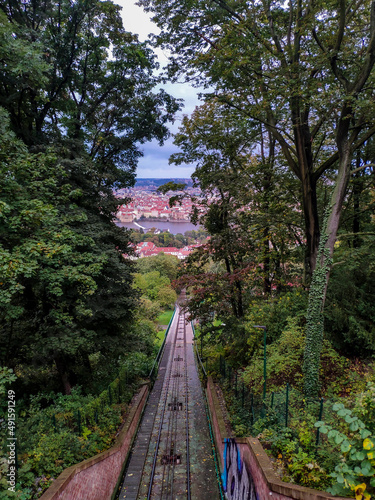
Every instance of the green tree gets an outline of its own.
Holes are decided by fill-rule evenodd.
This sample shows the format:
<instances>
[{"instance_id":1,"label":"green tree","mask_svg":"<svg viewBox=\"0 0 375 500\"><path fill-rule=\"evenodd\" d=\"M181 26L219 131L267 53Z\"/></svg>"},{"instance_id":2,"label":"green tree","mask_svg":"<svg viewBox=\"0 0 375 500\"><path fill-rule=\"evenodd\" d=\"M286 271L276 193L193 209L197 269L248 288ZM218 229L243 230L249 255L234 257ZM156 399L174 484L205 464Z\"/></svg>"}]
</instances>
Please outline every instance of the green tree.
<instances>
[{"instance_id":1,"label":"green tree","mask_svg":"<svg viewBox=\"0 0 375 500\"><path fill-rule=\"evenodd\" d=\"M135 344L129 329L137 294L131 286L133 266L124 256L132 253L128 232L114 224L118 205L124 200L115 199L113 187L127 187L133 183L140 143L154 138L161 142L168 134L166 123L177 108L175 101L163 91L152 92L158 81L153 75L156 64L151 50L123 28L118 7L108 1L70 2L63 0L58 3L6 1L0 3L0 51L1 55L0 104L8 111L11 129L27 148L4 126L1 165L1 254L2 288L1 302L2 326L1 357L12 353L11 363L56 363L67 393L76 380L76 366L83 365L90 371L88 356L95 351L112 357L115 351L132 348Z\"/></svg>"},{"instance_id":2,"label":"green tree","mask_svg":"<svg viewBox=\"0 0 375 500\"><path fill-rule=\"evenodd\" d=\"M158 294L160 289L170 285L170 280L166 276L162 276L159 271L151 271L144 274L136 273L134 277L134 284L135 288L140 290L142 294L152 300L157 300Z\"/></svg>"},{"instance_id":3,"label":"green tree","mask_svg":"<svg viewBox=\"0 0 375 500\"><path fill-rule=\"evenodd\" d=\"M372 90L365 83L372 79L373 55L373 27L369 21L371 2L361 2L356 8L341 4L328 15L324 2L313 5L301 1L286 8L280 3L271 4L267 2L256 3L215 1L209 4L197 1L192 4L181 0L177 3L166 0L141 0L141 4L148 10L155 13L154 19L162 29L158 42L172 51L170 70L172 74L185 74L215 88L215 96L247 117L263 124L278 144L287 165L301 183L302 205L305 218L307 246L307 259L310 272L314 271L320 235L316 189L319 179L340 160L346 172L351 161L341 156L342 141L347 141L350 152L362 145L375 131L368 116ZM353 136L344 128L350 120L352 116ZM362 35L369 43L365 50L362 45ZM331 133L333 128L337 129L336 140Z\"/></svg>"},{"instance_id":4,"label":"green tree","mask_svg":"<svg viewBox=\"0 0 375 500\"><path fill-rule=\"evenodd\" d=\"M167 286L165 287L161 287L158 291L157 295L157 299L161 306L166 308L168 307L173 308L174 304L175 303L177 299L177 294L171 287Z\"/></svg>"},{"instance_id":5,"label":"green tree","mask_svg":"<svg viewBox=\"0 0 375 500\"><path fill-rule=\"evenodd\" d=\"M337 348L348 356L364 357L371 356L374 350L374 340L375 331L374 327L375 313L373 305L374 287L374 245L375 229L373 217L374 209L373 192L374 194L373 177L374 167L369 167L357 171L349 188L349 192L344 207L341 228L339 232L335 250L333 266L327 292L327 302L325 308L325 319L326 333ZM373 152L373 148L369 146L356 157L356 168L360 168L362 164L368 164L370 156Z\"/></svg>"},{"instance_id":6,"label":"green tree","mask_svg":"<svg viewBox=\"0 0 375 500\"><path fill-rule=\"evenodd\" d=\"M306 267L312 276L310 300L308 308L305 359L306 395L317 395L320 353L323 335L323 313L333 251L351 172L352 153L362 147L375 132L373 117L373 89L375 54L375 2L367 0L354 4L345 1L332 3L327 10L326 2L313 3L301 0L287 6L280 2L228 2L218 0L208 3L198 1L140 0L146 9L155 12L155 20L162 29L158 42L174 53L169 70L175 74L187 72L189 78L197 78L215 89L215 95L228 105L263 124L274 138L288 167L300 182L302 206L305 220L305 234L307 241ZM321 232L319 225L317 198L317 185L332 169L334 173L331 179L332 190L325 222Z\"/></svg>"},{"instance_id":7,"label":"green tree","mask_svg":"<svg viewBox=\"0 0 375 500\"><path fill-rule=\"evenodd\" d=\"M72 227L85 223L87 218L83 210L78 210L75 204L78 193L72 189L64 169L53 154L43 153L35 155L28 153L25 147L8 132L3 124L8 141L4 140L0 159L1 177L0 259L1 263L1 285L0 306L2 322L1 349L2 364L6 359L13 367L16 362L42 360L47 363L54 360L60 372L66 391L70 392L69 365L61 360L67 356L82 355L92 351L95 331L82 327L91 313L86 300L97 291L97 284L95 280L103 270L106 258L95 251L95 241Z\"/></svg>"},{"instance_id":8,"label":"green tree","mask_svg":"<svg viewBox=\"0 0 375 500\"><path fill-rule=\"evenodd\" d=\"M251 258L259 262L263 280L263 290L265 294L271 294L271 287L276 285L279 290L282 285L282 266L285 262L287 248L293 245L301 231L301 219L297 209L298 197L292 197L288 194L295 188L294 182L275 159L273 139L265 136L264 130L251 120L245 120L236 110L230 109L218 101L211 99L208 103L196 108L191 117L184 117L180 130L176 137L175 142L183 151L172 156L170 161L177 164L184 163L196 163L196 169L193 175L194 184L202 189L202 196L194 200L196 213L200 222L212 236L209 247L214 247L213 256L215 260L223 258L228 273L241 267L235 256L242 258L256 248L256 257ZM261 143L260 154L254 154L258 143ZM268 151L264 144L268 140Z\"/></svg>"},{"instance_id":9,"label":"green tree","mask_svg":"<svg viewBox=\"0 0 375 500\"><path fill-rule=\"evenodd\" d=\"M179 262L178 258L172 255L167 255L162 252L154 256L145 258L137 260L137 268L141 274L144 274L153 271L158 271L161 276L166 276L172 282L177 276L177 271Z\"/></svg>"}]
</instances>

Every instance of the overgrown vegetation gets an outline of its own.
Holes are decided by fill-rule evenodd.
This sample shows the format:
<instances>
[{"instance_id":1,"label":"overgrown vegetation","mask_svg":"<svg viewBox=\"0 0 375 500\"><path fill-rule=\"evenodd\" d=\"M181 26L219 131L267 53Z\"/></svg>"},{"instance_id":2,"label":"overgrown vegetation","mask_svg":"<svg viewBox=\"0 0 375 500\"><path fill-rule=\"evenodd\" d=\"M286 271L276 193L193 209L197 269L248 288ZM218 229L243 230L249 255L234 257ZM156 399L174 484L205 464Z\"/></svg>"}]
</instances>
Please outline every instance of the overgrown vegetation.
<instances>
[{"instance_id":1,"label":"overgrown vegetation","mask_svg":"<svg viewBox=\"0 0 375 500\"><path fill-rule=\"evenodd\" d=\"M159 255L152 258L137 260L134 287L140 289L139 283L145 283L145 295L140 297L140 304L128 333L134 340L133 353L118 353L118 358L111 367L107 367L107 359L99 351L89 357L93 378L82 377L83 385L75 385L68 396L56 391L53 368L35 369L22 364L16 367L17 378L10 369L3 369L0 373L0 393L4 393L13 381L12 387L27 387L30 392L21 396L18 390L16 421L18 467L16 493L9 492L6 474L8 468L6 448L7 427L3 424L0 428L3 457L0 463L1 479L0 485L5 491L0 493L0 498L36 499L43 493L64 469L109 448L113 443L119 431L119 427L126 417L130 401L143 379L147 378L165 332L165 327L172 316L176 292L171 288L168 276L172 279L176 276L178 259L171 256ZM8 409L4 398L0 408L2 415ZM169 296L165 304L160 298ZM39 389L44 382L44 391ZM33 378L32 392L30 385Z\"/></svg>"},{"instance_id":2,"label":"overgrown vegetation","mask_svg":"<svg viewBox=\"0 0 375 500\"><path fill-rule=\"evenodd\" d=\"M375 362L366 356L349 358L337 351L327 337L323 343L320 371L321 386L319 398L308 399L304 395L303 364L305 327L306 321L304 315L296 313L306 299L306 293L295 290L266 303L259 297L249 309L250 322L246 323L242 342L247 342L249 349L242 349L249 356L247 360L239 354L239 341L231 340L231 335L225 336L226 326L216 319L216 328L221 328L223 341L218 345L216 339L218 334L213 325L210 333L198 328L198 337L203 338L203 353L209 371L223 389L232 426L236 436L254 435L258 437L271 458L276 471L284 481L329 491L335 495L359 498L372 498L375 492L375 462L373 449L375 445L374 411L375 403ZM263 323L269 325L272 340L267 344L266 361L266 398L263 402L264 377L263 332L250 326ZM200 339L197 348L201 349Z\"/></svg>"},{"instance_id":3,"label":"overgrown vegetation","mask_svg":"<svg viewBox=\"0 0 375 500\"><path fill-rule=\"evenodd\" d=\"M183 234L179 233L174 235L167 231L163 231L156 235L152 227L149 231L145 232L142 230L132 230L131 237L135 243L146 242L150 241L159 247L169 247L182 248L185 246L205 242L208 233L203 229L187 231Z\"/></svg>"},{"instance_id":4,"label":"overgrown vegetation","mask_svg":"<svg viewBox=\"0 0 375 500\"><path fill-rule=\"evenodd\" d=\"M0 339L0 425L2 457L6 457L4 396L9 388L16 393L16 432L19 437L17 486L15 494L6 488L5 463L1 461L1 488L5 488L2 498L36 498L64 468L110 446L129 402L154 355L157 326L154 320L166 305L173 305L175 293L168 285L170 277L156 278L152 288L159 301L142 312L142 287L135 287L136 275L130 232L115 225L117 207L126 201L116 198L114 190L133 186L141 143L155 139L161 144L169 135L167 125L178 108L176 100L156 87L161 79L153 75L157 65L151 49L123 27L119 7L109 1L62 1L56 2L0 2L0 9ZM163 290L158 288L158 279L163 281Z\"/></svg>"},{"instance_id":5,"label":"overgrown vegetation","mask_svg":"<svg viewBox=\"0 0 375 500\"><path fill-rule=\"evenodd\" d=\"M83 387L75 386L69 396L54 392L42 392L17 401L16 428L18 465L16 493L9 492L6 474L8 470L6 447L7 427L1 426L1 440L4 444L2 448L2 458L0 463L1 477L1 484L0 498L5 500L10 498L27 499L38 498L43 492L64 469L109 448L113 444L120 425L126 416L129 402L139 386L139 382L148 375L152 364L152 357L139 353L134 353L119 362L119 374L113 382L109 383L105 390L97 396L88 393ZM2 403L2 411L6 410L6 404Z\"/></svg>"},{"instance_id":6,"label":"overgrown vegetation","mask_svg":"<svg viewBox=\"0 0 375 500\"><path fill-rule=\"evenodd\" d=\"M182 120L175 142L181 150L170 158L172 164L194 163L193 185L201 188L201 197L194 199L192 218L204 229L196 234L203 244L181 264L163 255L133 262L130 234L114 224L117 206L127 201L114 198L113 189L132 186L141 143L155 138L161 145L168 136L166 125L179 106L165 91L154 89L162 79L152 75L157 66L149 45L123 29L118 7L109 1L16 1L0 3L0 175L0 364L0 393L12 384L19 398L18 418L35 426L35 434L25 439L23 463L24 498L37 495L61 467L109 444L124 407L104 404L103 426L89 411L85 427L76 433L78 400L92 408L126 363L143 352L147 361L155 352L156 324L177 298L174 289L188 289L187 311L200 323L202 350L214 375L222 375L223 365L238 371L237 382L250 398L243 402L238 385L232 398L233 380L225 386L236 431L259 435L286 479L364 500L374 494L374 362L375 330L374 269L375 5L374 0L317 2L273 2L174 0L139 0L162 30L153 41L171 54L167 72L170 78L184 77L208 89L203 104ZM183 246L190 236L134 234L134 242L150 239L159 245ZM175 184L174 204L184 195L183 186ZM47 421L53 417L54 438L46 434ZM57 445L65 448L66 462L57 457ZM318 421L321 397L325 398L323 418ZM74 433L70 435L60 425L63 420ZM38 424L35 414L47 417Z\"/></svg>"}]
</instances>

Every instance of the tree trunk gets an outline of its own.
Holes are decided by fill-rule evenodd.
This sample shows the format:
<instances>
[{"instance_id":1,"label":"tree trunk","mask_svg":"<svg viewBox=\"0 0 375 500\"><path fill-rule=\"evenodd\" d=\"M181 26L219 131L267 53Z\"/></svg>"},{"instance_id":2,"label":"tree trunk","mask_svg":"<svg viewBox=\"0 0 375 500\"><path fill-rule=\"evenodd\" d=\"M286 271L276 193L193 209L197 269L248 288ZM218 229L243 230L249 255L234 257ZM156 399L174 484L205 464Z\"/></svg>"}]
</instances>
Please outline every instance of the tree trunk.
<instances>
[{"instance_id":1,"label":"tree trunk","mask_svg":"<svg viewBox=\"0 0 375 500\"><path fill-rule=\"evenodd\" d=\"M307 283L310 281L316 266L320 237L320 231L318 214L317 203L316 184L309 174L302 182L302 189L303 209L305 225L306 244L305 261L305 272Z\"/></svg>"},{"instance_id":2,"label":"tree trunk","mask_svg":"<svg viewBox=\"0 0 375 500\"><path fill-rule=\"evenodd\" d=\"M349 180L351 155L349 140L343 135L337 138L339 154L339 168L334 190L332 194L331 203L327 212L320 240L317 264L312 279L309 295L307 315L306 334L304 358L304 390L306 397L315 398L319 395L319 378L320 358L323 340L324 324L323 312L332 263L332 257L344 201Z\"/></svg>"},{"instance_id":3,"label":"tree trunk","mask_svg":"<svg viewBox=\"0 0 375 500\"><path fill-rule=\"evenodd\" d=\"M360 247L360 239L358 235L360 231L360 214L359 216L360 208L360 198L363 188L363 184L361 174L362 173L358 171L355 176L353 187L353 213L354 211L353 220L352 231L354 235L353 244L354 249ZM360 152L358 149L356 160L356 168L358 169L360 166Z\"/></svg>"},{"instance_id":4,"label":"tree trunk","mask_svg":"<svg viewBox=\"0 0 375 500\"><path fill-rule=\"evenodd\" d=\"M237 306L235 298L235 290L233 285L230 287L231 291L231 295L229 298L232 308L233 315L236 317L238 317L238 313ZM232 271L231 270L230 263L228 257L225 257L224 260L226 268L228 275L230 275Z\"/></svg>"},{"instance_id":5,"label":"tree trunk","mask_svg":"<svg viewBox=\"0 0 375 500\"><path fill-rule=\"evenodd\" d=\"M263 235L263 277L264 275L263 282L263 291L266 296L269 296L271 292L270 268L270 247L269 249L270 241L268 236L269 234L269 229L267 226L264 230Z\"/></svg>"},{"instance_id":6,"label":"tree trunk","mask_svg":"<svg viewBox=\"0 0 375 500\"><path fill-rule=\"evenodd\" d=\"M305 224L306 247L305 260L305 275L309 283L315 269L320 237L320 230L317 203L316 182L313 169L314 161L312 151L312 139L308 123L308 111L303 110L303 105L299 96L291 98L292 119L294 134L294 140L297 154L299 178L301 183L302 195L302 206Z\"/></svg>"},{"instance_id":7,"label":"tree trunk","mask_svg":"<svg viewBox=\"0 0 375 500\"><path fill-rule=\"evenodd\" d=\"M70 381L69 372L68 366L65 358L61 356L57 355L56 355L54 359L57 369L61 379L62 384L64 389L64 393L67 395L71 395L72 386Z\"/></svg>"}]
</instances>

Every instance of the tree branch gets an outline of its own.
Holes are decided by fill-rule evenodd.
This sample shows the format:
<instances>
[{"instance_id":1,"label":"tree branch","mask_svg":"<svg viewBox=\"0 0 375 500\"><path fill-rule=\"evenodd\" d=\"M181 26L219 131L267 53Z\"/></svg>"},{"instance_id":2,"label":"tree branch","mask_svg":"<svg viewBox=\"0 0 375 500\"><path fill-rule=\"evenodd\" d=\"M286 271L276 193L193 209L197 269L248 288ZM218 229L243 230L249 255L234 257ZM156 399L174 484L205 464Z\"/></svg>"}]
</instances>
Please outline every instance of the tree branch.
<instances>
[{"instance_id":1,"label":"tree branch","mask_svg":"<svg viewBox=\"0 0 375 500\"><path fill-rule=\"evenodd\" d=\"M366 168L371 167L375 167L375 163L369 163L371 164L367 164L350 171L350 174L354 174Z\"/></svg>"},{"instance_id":2,"label":"tree branch","mask_svg":"<svg viewBox=\"0 0 375 500\"><path fill-rule=\"evenodd\" d=\"M375 61L375 0L373 0L371 4L370 29L370 41L367 49L362 71L359 74L356 81L353 84L350 89L351 94L355 95L359 93L363 88L373 68Z\"/></svg>"}]
</instances>

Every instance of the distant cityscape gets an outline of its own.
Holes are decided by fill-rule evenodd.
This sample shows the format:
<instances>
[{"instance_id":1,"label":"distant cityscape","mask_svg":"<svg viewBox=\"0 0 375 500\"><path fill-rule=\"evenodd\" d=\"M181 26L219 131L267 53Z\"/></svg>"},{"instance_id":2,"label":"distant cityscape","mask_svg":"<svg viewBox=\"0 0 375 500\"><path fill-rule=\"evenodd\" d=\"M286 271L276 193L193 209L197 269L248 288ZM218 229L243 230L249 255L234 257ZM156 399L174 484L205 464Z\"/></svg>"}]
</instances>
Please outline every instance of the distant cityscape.
<instances>
[{"instance_id":1,"label":"distant cityscape","mask_svg":"<svg viewBox=\"0 0 375 500\"><path fill-rule=\"evenodd\" d=\"M142 242L136 245L136 258L140 258L149 257L155 256L160 253L163 253L167 255L172 255L176 257L180 260L186 259L185 258L198 247L201 246L200 244L188 245L182 248L170 247L157 247L153 242L147 241L149 242Z\"/></svg>"},{"instance_id":2,"label":"distant cityscape","mask_svg":"<svg viewBox=\"0 0 375 500\"><path fill-rule=\"evenodd\" d=\"M121 189L116 191L116 196L123 198L130 198L131 201L125 205L119 206L117 214L118 221L122 223L134 223L140 227L143 232L142 221L152 221L189 222L192 209L192 205L191 196L200 196L200 189L193 187L192 179L138 179L134 188ZM198 243L185 246L181 248L173 247L161 247L150 241L138 243L135 247L136 253L136 258L150 257L158 254L162 252L168 255L172 255L181 260L187 257L196 248L201 245ZM175 192L164 194L157 192L157 188L166 183L172 181L179 183L183 183L187 185L184 191L188 196L182 200L182 203L172 207L169 206L169 200L172 195L179 194ZM160 230L156 230L154 234L160 234ZM136 221L140 222L139 226Z\"/></svg>"},{"instance_id":3,"label":"distant cityscape","mask_svg":"<svg viewBox=\"0 0 375 500\"><path fill-rule=\"evenodd\" d=\"M117 219L122 223L145 220L174 221L189 221L192 208L192 202L189 196L182 201L181 207L178 203L175 207L169 207L169 199L173 193L161 194L156 191L159 186L169 181L181 182L188 185L184 192L192 196L199 196L200 192L199 188L193 188L191 179L140 179L136 184L134 188L128 188L116 191L117 196L122 197L128 197L132 200L126 205L121 205L118 210L117 215Z\"/></svg>"}]
</instances>

